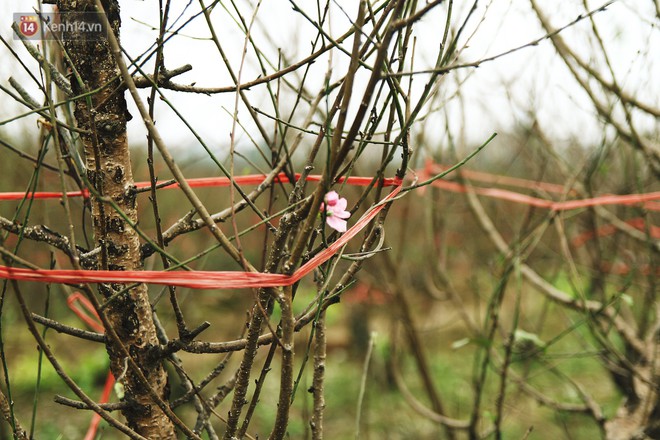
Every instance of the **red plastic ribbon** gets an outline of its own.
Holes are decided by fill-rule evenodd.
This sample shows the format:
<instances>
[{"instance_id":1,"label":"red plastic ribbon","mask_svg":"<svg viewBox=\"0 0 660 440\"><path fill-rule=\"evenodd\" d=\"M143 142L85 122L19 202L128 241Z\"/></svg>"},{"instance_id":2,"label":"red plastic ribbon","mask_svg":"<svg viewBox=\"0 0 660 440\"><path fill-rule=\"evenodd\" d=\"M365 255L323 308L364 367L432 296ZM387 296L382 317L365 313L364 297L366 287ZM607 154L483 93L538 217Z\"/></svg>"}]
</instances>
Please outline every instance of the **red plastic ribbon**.
<instances>
[{"instance_id":1,"label":"red plastic ribbon","mask_svg":"<svg viewBox=\"0 0 660 440\"><path fill-rule=\"evenodd\" d=\"M603 237L611 235L617 232L618 228L612 224L607 224L594 230L588 230L578 235L571 240L571 244L575 247L579 247L595 237ZM641 217L626 220L625 223L631 227L644 232L647 230L646 219ZM655 239L660 239L660 227L649 225L648 228L648 232L651 237Z\"/></svg>"},{"instance_id":2,"label":"red plastic ribbon","mask_svg":"<svg viewBox=\"0 0 660 440\"><path fill-rule=\"evenodd\" d=\"M33 281L77 284L88 282L102 283L107 282L127 283L134 282L170 285L200 289L231 289L286 286L293 284L330 258L380 212L386 202L390 200L400 192L402 183L398 178L387 178L382 180L385 186L397 186L394 191L366 213L360 220L336 241L301 267L292 275L251 272L217 271L178 271L174 272L152 271L94 271L26 269L0 266L0 278ZM556 211L569 210L602 205L631 205L642 204L648 210L660 210L660 192L624 195L605 195L589 199L561 201L547 200L512 191L496 188L473 187L473 191L480 195ZM497 182L514 186L564 193L564 188L559 185L468 171L473 179L492 183ZM25 198L45 199L63 197L61 192L10 192L0 194L0 200L19 200ZM231 185L232 180L225 177L187 179L190 187L218 187ZM435 180L432 185L444 190L461 193L469 191L467 187L458 183L444 180ZM267 176L263 175L234 176L233 181L238 184L261 184ZM373 177L348 177L339 179L340 183L365 186L373 182ZM427 176L443 168L429 161L419 175ZM290 182L286 174L280 173L274 179L275 184ZM89 196L89 191L75 191L66 193L68 197ZM151 182L136 182L136 188L147 188L151 186ZM322 176L313 175L305 177L307 181L320 181ZM160 188L177 188L180 184L173 182ZM301 179L301 175L296 173L295 180Z\"/></svg>"},{"instance_id":3,"label":"red plastic ribbon","mask_svg":"<svg viewBox=\"0 0 660 440\"><path fill-rule=\"evenodd\" d=\"M395 184L396 188L387 196L377 204L372 207L350 228L334 242L303 265L291 275L253 272L221 271L155 271L59 270L31 269L0 266L0 278L28 281L77 284L82 283L143 283L167 285L200 289L232 289L287 286L294 284L333 256L356 235L401 191L402 183L401 179L387 179L391 184ZM372 178L358 178L365 182L371 182Z\"/></svg>"},{"instance_id":4,"label":"red plastic ribbon","mask_svg":"<svg viewBox=\"0 0 660 440\"><path fill-rule=\"evenodd\" d=\"M92 329L98 332L104 332L104 328L96 311L90 301L79 292L75 292L67 297L67 305L76 315Z\"/></svg>"},{"instance_id":5,"label":"red plastic ribbon","mask_svg":"<svg viewBox=\"0 0 660 440\"><path fill-rule=\"evenodd\" d=\"M617 195L607 195L586 199L562 201L558 202L551 200L543 199L511 191L495 188L471 187L475 193L480 195L546 209L557 211L572 210L594 206L611 205L628 205L645 204L646 209L655 210L660 209L656 206L652 205L648 203L656 200L660 200L660 192L656 192L641 194ZM451 192L464 193L468 191L467 187L458 183L444 180L436 180L431 185Z\"/></svg>"},{"instance_id":6,"label":"red plastic ribbon","mask_svg":"<svg viewBox=\"0 0 660 440\"><path fill-rule=\"evenodd\" d=\"M475 187L471 189L477 194L484 196L556 211L570 210L603 205L630 205L641 204L646 210L660 211L660 203L656 202L660 197L660 192L655 192L639 194L619 195L606 194L593 198L578 200L571 200L558 202L531 196L517 192L496 188ZM541 182L468 170L462 170L463 175L473 180L488 183L505 185L562 194L566 193L566 188L560 185L545 182ZM446 180L435 180L432 185L443 190L458 193L465 193L469 190L465 185ZM424 168L417 173L422 181L448 168L428 161ZM571 189L568 194L575 194Z\"/></svg>"},{"instance_id":7,"label":"red plastic ribbon","mask_svg":"<svg viewBox=\"0 0 660 440\"><path fill-rule=\"evenodd\" d=\"M660 203L655 202L660 198L660 192L654 192L642 194L618 195L605 195L594 198L559 202L535 197L512 191L495 188L472 187L474 191L480 195L557 211L570 210L601 205L624 205L643 204L645 209L656 211L660 211ZM464 174L471 179L491 183L495 183L532 189L539 189L554 193L565 193L565 188L560 185L466 170ZM43 199L62 198L62 192L6 192L0 194L0 201L19 200L26 198ZM188 178L187 183L193 188L210 187L225 187L231 185L231 181L228 177ZM435 180L432 185L443 190L460 193L464 193L468 191L467 187L458 183L445 180ZM340 178L337 182L364 187L374 181L372 177L362 177L353 176L345 178ZM267 175L253 175L237 176L233 178L234 182L245 185L262 183ZM417 174L427 177L447 168L430 162ZM66 192L67 197L89 197L89 190ZM274 178L274 183L286 183L290 181L285 173L280 173ZM396 178L386 178L382 180L384 186L395 186L399 184ZM135 186L140 189L151 187L151 182L136 182ZM322 180L320 175L311 175L306 177L307 181L315 182ZM161 187L161 189L171 189L180 187L176 181ZM299 180L302 174L297 173L294 179ZM157 186L164 183L158 181Z\"/></svg>"},{"instance_id":8,"label":"red plastic ribbon","mask_svg":"<svg viewBox=\"0 0 660 440\"><path fill-rule=\"evenodd\" d=\"M0 201L20 200L24 198L31 199L45 199L62 198L62 192L5 192L0 194ZM231 185L231 179L224 177L210 177L206 178L197 178L185 179L189 186L194 188L211 187L225 187ZM259 174L257 175L234 176L233 180L236 184L247 185L257 185L262 183L266 179L266 175ZM340 177L337 182L357 186L367 186L373 182L375 178L369 177L364 177L352 176L350 177ZM71 191L66 193L67 197L89 197L89 190ZM289 179L285 173L280 173L274 178L274 183L288 183ZM395 186L400 184L396 178L383 178L383 186ZM139 189L147 188L151 187L151 182L136 182L135 186ZM178 188L181 186L176 182L172 182L159 188L162 189L171 189ZM321 180L322 176L318 175L310 175L306 177L306 181L316 182ZM295 176L296 181L302 177L298 172ZM157 185L163 185L163 182L157 182Z\"/></svg>"}]
</instances>

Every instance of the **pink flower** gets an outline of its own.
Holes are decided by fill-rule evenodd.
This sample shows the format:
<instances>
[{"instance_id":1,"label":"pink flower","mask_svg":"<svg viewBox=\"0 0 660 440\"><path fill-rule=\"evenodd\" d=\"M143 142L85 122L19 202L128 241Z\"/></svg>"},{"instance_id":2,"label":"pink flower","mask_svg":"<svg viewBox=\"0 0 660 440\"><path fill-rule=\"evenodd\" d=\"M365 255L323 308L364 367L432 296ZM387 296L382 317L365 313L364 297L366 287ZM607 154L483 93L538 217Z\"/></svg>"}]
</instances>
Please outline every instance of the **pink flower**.
<instances>
[{"instance_id":1,"label":"pink flower","mask_svg":"<svg viewBox=\"0 0 660 440\"><path fill-rule=\"evenodd\" d=\"M340 198L338 193L335 191L329 191L324 198L324 202L320 208L325 210L326 218L326 224L339 232L345 232L347 229L347 223L345 219L347 219L351 216L350 212L346 211L347 205L347 200L344 198Z\"/></svg>"}]
</instances>

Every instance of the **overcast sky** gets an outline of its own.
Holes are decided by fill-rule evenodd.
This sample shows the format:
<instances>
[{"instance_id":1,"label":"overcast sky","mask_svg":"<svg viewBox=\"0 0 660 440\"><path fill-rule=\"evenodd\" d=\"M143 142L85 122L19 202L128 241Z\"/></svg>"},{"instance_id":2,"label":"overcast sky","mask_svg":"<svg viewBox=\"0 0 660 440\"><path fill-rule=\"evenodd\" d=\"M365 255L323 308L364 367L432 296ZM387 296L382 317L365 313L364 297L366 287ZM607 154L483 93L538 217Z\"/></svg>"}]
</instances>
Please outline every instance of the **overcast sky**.
<instances>
[{"instance_id":1,"label":"overcast sky","mask_svg":"<svg viewBox=\"0 0 660 440\"><path fill-rule=\"evenodd\" d=\"M464 127L468 142L480 143L494 131L502 131L528 122L530 107L543 125L558 139L569 142L575 139L599 142L602 130L591 105L555 53L550 42L546 40L538 46L525 49L474 69L465 69L448 76L443 86L449 92L461 79L462 107L451 103L451 124L454 130ZM626 92L653 106L660 107L660 35L653 0L620 0L595 16L618 80ZM470 22L462 43L468 45L460 56L463 62L476 61L527 43L545 34L526 0L479 2L480 7ZM254 37L272 61L276 59L277 49L281 49L290 63L308 55L315 30L285 0L268 0L260 6L253 30ZM208 38L208 30L202 18L198 18L166 45L166 68L174 68L191 63L193 70L175 80L185 84L195 82L200 86L230 86L232 82L220 58ZM212 97L168 92L167 96L181 109L194 127L213 147L222 153L228 142L235 96L227 94ZM121 0L122 44L133 57L147 50L156 38L158 0ZM421 22L416 31L419 57L415 63L416 70L430 67L434 62L433 51L441 37L446 8L440 7ZM171 149L201 151L194 137L166 106L158 104L157 125ZM218 12L214 13L224 46L234 67L238 72L244 36L229 19ZM591 26L587 19L561 34L574 48L600 70L605 64L593 55L592 42L585 39ZM11 0L0 3L0 24L3 36L10 41L21 56L28 57L18 42L11 39L10 27L13 13L31 11L37 2ZM585 12L583 1L564 0L545 7L555 27L563 26ZM37 90L4 46L0 51L1 73L0 82L8 87L8 78L13 75L38 97ZM334 2L331 24L332 35L339 36L351 26L343 13L354 16L356 0ZM172 19L182 13L181 22L199 11L199 2L175 1L171 15ZM22 112L21 107L3 94L0 109L0 121ZM35 131L35 117L30 117L3 126L13 133L25 130ZM130 141L136 145L144 142L145 132L137 117L129 125ZM253 56L248 55L242 76L244 82L258 76L258 67ZM324 58L317 62L310 84L321 84L328 60ZM472 2L456 2L454 13L456 25L461 22ZM423 128L440 135L444 122L439 116L430 118ZM251 91L252 105L267 107L266 95ZM643 128L657 128L657 120L639 120ZM249 148L248 136L239 133L237 145ZM250 131L249 117L243 108L238 116ZM332 61L340 68L347 59L335 54ZM603 2L588 1L589 10L598 7ZM425 77L415 78L416 87L423 85ZM249 2L240 2L249 17ZM36 72L36 64L30 59L26 63ZM131 105L132 115L137 116L137 110ZM299 0L302 5L313 4Z\"/></svg>"}]
</instances>

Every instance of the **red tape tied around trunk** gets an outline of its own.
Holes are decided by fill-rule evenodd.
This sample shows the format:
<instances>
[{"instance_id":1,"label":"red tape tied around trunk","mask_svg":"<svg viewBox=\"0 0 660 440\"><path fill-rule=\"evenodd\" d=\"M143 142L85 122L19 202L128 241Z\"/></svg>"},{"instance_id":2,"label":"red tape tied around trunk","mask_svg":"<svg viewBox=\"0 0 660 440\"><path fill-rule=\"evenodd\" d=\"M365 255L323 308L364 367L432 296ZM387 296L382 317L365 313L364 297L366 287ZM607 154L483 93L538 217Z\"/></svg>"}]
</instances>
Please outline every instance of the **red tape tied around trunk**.
<instances>
[{"instance_id":1,"label":"red tape tied around trunk","mask_svg":"<svg viewBox=\"0 0 660 440\"><path fill-rule=\"evenodd\" d=\"M384 179L385 186L395 186L394 190L377 204L373 206L350 228L334 242L303 265L291 275L253 272L225 271L155 271L61 270L29 269L0 266L0 278L27 281L76 284L85 283L143 283L168 285L198 289L232 289L289 286L298 281L328 260L363 229L402 189L402 180L395 178ZM356 185L367 185L372 182L373 178L349 177L345 183ZM235 178L238 183L262 183L264 176L258 176L258 181ZM218 186L217 179L194 179L206 181L201 186ZM309 180L319 180L320 176L310 176ZM280 175L277 179L286 179L286 176ZM256 178L257 176L243 176L247 178ZM222 186L230 184L228 180Z\"/></svg>"}]
</instances>

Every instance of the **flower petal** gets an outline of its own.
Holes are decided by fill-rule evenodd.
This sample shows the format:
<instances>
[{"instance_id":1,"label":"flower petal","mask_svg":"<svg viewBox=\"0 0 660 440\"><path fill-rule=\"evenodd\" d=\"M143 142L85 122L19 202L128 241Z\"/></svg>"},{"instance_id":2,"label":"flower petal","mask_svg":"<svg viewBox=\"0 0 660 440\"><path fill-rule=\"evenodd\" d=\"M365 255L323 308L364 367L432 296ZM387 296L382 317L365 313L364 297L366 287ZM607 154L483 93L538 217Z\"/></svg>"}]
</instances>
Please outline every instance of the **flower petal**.
<instances>
[{"instance_id":1,"label":"flower petal","mask_svg":"<svg viewBox=\"0 0 660 440\"><path fill-rule=\"evenodd\" d=\"M339 194L335 191L330 191L325 195L324 199L325 203L329 206L335 206L340 199Z\"/></svg>"},{"instance_id":2,"label":"flower petal","mask_svg":"<svg viewBox=\"0 0 660 440\"><path fill-rule=\"evenodd\" d=\"M345 211L347 207L347 199L345 198L339 198L333 206L333 211Z\"/></svg>"},{"instance_id":3,"label":"flower petal","mask_svg":"<svg viewBox=\"0 0 660 440\"><path fill-rule=\"evenodd\" d=\"M326 217L326 223L332 228L338 231L339 232L345 232L347 229L347 222L339 217L339 216L334 215L330 215Z\"/></svg>"},{"instance_id":4,"label":"flower petal","mask_svg":"<svg viewBox=\"0 0 660 440\"><path fill-rule=\"evenodd\" d=\"M351 215L351 213L347 211L343 210L339 211L340 210L333 209L331 213L332 215L333 216L338 217L344 219L348 219Z\"/></svg>"}]
</instances>

